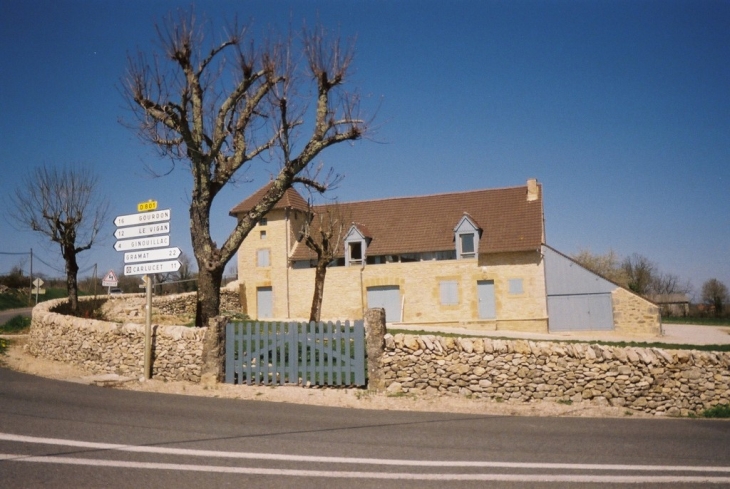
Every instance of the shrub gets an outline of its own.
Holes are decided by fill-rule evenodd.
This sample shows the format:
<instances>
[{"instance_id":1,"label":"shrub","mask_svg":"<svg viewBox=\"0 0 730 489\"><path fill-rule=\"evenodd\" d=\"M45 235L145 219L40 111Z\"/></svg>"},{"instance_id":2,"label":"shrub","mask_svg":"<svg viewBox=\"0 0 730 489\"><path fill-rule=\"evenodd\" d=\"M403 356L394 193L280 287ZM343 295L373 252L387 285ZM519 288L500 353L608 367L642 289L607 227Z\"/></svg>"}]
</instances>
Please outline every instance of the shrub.
<instances>
[{"instance_id":1,"label":"shrub","mask_svg":"<svg viewBox=\"0 0 730 489\"><path fill-rule=\"evenodd\" d=\"M707 418L730 418L730 405L726 404L721 405L719 404L711 408L704 410L701 414L702 417Z\"/></svg>"}]
</instances>

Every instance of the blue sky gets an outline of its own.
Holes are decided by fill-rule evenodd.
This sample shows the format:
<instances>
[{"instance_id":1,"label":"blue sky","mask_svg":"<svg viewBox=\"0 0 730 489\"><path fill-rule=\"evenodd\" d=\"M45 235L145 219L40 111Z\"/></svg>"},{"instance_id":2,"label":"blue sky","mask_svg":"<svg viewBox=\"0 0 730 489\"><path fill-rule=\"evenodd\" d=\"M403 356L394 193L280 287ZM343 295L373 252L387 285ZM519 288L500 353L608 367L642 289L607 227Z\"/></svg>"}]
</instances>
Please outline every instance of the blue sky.
<instances>
[{"instance_id":1,"label":"blue sky","mask_svg":"<svg viewBox=\"0 0 730 489\"><path fill-rule=\"evenodd\" d=\"M377 131L371 139L325 151L318 160L346 176L334 195L345 201L523 185L528 178L537 178L544 186L547 243L568 255L585 248L600 254L612 249L623 256L638 252L656 262L661 270L691 281L697 291L705 280L715 277L730 284L730 1L341 1L268 1L198 2L195 10L219 26L235 14L252 25L252 34L317 22L345 37L357 37L353 84L363 94L365 111L376 116ZM169 165L118 120L132 118L118 89L128 53L152 52L155 40L154 22L173 9L190 6L190 1L0 0L0 170L0 194L9 195L26 172L39 164L89 164L100 174L100 191L107 195L112 209L104 243L79 256L82 269L122 270L123 254L113 250L113 216L136 212L136 203L153 198L172 211L171 242L192 256L187 215L191 179L183 165L162 180L148 177L144 166L165 170ZM0 253L30 250L52 267L35 261L35 269L56 277L64 266L58 251L33 233L17 231L0 218ZM259 162L246 175L254 180L225 190L214 207L213 234L221 244L235 223L227 211L266 182L276 167ZM7 273L23 256L0 254L0 273Z\"/></svg>"}]
</instances>

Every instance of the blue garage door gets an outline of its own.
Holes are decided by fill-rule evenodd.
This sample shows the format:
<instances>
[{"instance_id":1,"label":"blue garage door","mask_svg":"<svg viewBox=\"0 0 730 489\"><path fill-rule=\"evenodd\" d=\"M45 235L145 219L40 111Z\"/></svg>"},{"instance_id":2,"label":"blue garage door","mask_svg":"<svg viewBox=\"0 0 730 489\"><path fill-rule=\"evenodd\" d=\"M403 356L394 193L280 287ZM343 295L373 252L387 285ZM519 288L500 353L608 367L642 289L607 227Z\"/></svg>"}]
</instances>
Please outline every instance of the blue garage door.
<instances>
[{"instance_id":1,"label":"blue garage door","mask_svg":"<svg viewBox=\"0 0 730 489\"><path fill-rule=\"evenodd\" d=\"M401 299L399 286L375 286L367 288L367 308L384 308L386 315L386 322L401 322Z\"/></svg>"},{"instance_id":2,"label":"blue garage door","mask_svg":"<svg viewBox=\"0 0 730 489\"><path fill-rule=\"evenodd\" d=\"M611 294L592 294L590 295L578 295L552 296L548 297L549 328L551 332L558 331L580 331L599 330L608 331L613 330L613 316Z\"/></svg>"}]
</instances>

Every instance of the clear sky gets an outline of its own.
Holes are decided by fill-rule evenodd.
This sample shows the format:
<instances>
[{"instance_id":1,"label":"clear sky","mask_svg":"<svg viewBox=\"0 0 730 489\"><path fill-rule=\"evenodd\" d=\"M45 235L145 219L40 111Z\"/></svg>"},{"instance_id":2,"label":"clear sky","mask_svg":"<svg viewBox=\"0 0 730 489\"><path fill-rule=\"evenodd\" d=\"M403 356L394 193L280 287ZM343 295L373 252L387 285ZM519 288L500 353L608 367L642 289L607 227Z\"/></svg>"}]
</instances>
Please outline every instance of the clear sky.
<instances>
[{"instance_id":1,"label":"clear sky","mask_svg":"<svg viewBox=\"0 0 730 489\"><path fill-rule=\"evenodd\" d=\"M197 2L196 11L220 26L234 14L253 24L253 34L317 21L346 38L357 36L354 84L365 97L364 108L377 116L374 139L334 148L319 159L346 176L335 195L342 201L405 196L521 185L536 177L544 188L547 243L568 255L585 248L600 254L612 249L624 256L638 252L699 289L705 280L715 277L730 286L730 1L427 1L237 1ZM40 164L86 163L100 173L100 190L110 198L111 214L105 243L79 255L84 277L96 263L101 274L112 268L121 273L124 256L113 250L114 215L136 213L136 203L153 198L172 211L171 242L192 256L187 215L191 178L183 166L159 180L145 174L145 164L163 171L170 166L118 120L132 120L118 88L130 53L154 50L154 22L173 9L190 6L190 1L118 0L0 0L0 195L10 195L25 172ZM52 267L34 261L35 269L52 276L62 276L63 262L58 251L30 232L18 232L0 218L0 253L30 251ZM227 211L265 183L275 168L260 162L247 174L254 180L224 191L213 210L213 234L221 244L235 223ZM0 273L6 273L24 257L0 254Z\"/></svg>"}]
</instances>

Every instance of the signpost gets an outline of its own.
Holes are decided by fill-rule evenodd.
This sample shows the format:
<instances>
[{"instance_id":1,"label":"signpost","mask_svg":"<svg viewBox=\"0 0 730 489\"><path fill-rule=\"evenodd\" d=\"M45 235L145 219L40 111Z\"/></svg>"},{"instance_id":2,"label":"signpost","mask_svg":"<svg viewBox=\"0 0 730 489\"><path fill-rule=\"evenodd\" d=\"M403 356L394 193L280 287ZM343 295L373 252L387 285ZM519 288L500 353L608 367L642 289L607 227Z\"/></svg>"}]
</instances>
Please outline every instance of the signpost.
<instances>
[{"instance_id":1,"label":"signpost","mask_svg":"<svg viewBox=\"0 0 730 489\"><path fill-rule=\"evenodd\" d=\"M44 283L43 279L37 278L32 282L32 283L34 287L34 291L36 295L36 305L38 302L38 295L40 294L42 295L46 293L45 289L41 288Z\"/></svg>"},{"instance_id":2,"label":"signpost","mask_svg":"<svg viewBox=\"0 0 730 489\"><path fill-rule=\"evenodd\" d=\"M145 238L117 241L114 246L116 251L139 250L150 248L156 248L169 246L169 236L165 235L166 236L157 236Z\"/></svg>"},{"instance_id":3,"label":"signpost","mask_svg":"<svg viewBox=\"0 0 730 489\"><path fill-rule=\"evenodd\" d=\"M138 214L133 214L117 216L114 221L117 228L114 234L119 241L114 244L115 251L126 251L124 258L124 276L143 275L146 291L146 317L145 338L144 379L151 379L151 322L152 300L152 274L174 272L180 269L181 263L176 259L182 253L178 247L169 247L169 238L171 213L170 209L157 210L157 201L151 200L137 204Z\"/></svg>"},{"instance_id":4,"label":"signpost","mask_svg":"<svg viewBox=\"0 0 730 489\"><path fill-rule=\"evenodd\" d=\"M178 271L181 265L178 260L170 260L172 261L150 262L138 264L125 265L124 269L124 273L126 276L135 275L142 275L160 273L168 273Z\"/></svg>"},{"instance_id":5,"label":"signpost","mask_svg":"<svg viewBox=\"0 0 730 489\"><path fill-rule=\"evenodd\" d=\"M168 248L152 250L145 250L134 252L129 252L124 254L124 263L134 263L155 260L174 259L179 257L181 253L180 249L176 247Z\"/></svg>"}]
</instances>

